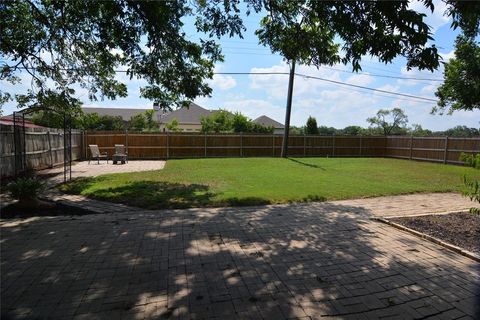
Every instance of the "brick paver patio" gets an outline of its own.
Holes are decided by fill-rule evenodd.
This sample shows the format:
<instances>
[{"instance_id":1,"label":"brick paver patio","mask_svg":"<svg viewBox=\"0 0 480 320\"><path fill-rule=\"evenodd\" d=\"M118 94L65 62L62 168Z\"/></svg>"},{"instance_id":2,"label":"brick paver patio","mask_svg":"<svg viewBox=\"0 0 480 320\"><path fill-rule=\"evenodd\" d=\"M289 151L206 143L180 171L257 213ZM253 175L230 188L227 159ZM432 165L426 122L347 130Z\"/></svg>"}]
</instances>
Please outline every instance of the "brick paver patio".
<instances>
[{"instance_id":1,"label":"brick paver patio","mask_svg":"<svg viewBox=\"0 0 480 320\"><path fill-rule=\"evenodd\" d=\"M153 212L97 202L76 197L77 204L112 213L83 216L34 218L1 221L1 298L2 318L55 319L67 318L90 319L311 319L347 318L352 319L400 318L472 319L479 316L478 307L480 280L479 263L409 234L369 219L373 215L382 215L379 205L383 198L335 202L242 208L196 209ZM414 197L417 206L409 205L415 211L424 203ZM389 203L402 204L391 199Z\"/></svg>"},{"instance_id":2,"label":"brick paver patio","mask_svg":"<svg viewBox=\"0 0 480 320\"><path fill-rule=\"evenodd\" d=\"M72 179L79 178L99 176L99 175L116 173L135 172L155 170L160 170L164 168L166 161L158 160L134 160L124 164L118 164L114 165L110 159L108 163L104 160L98 162L93 160L89 163L88 161L82 161L73 163L72 168ZM42 170L36 173L40 176L52 176L51 181L53 183L58 183L63 182L63 166L59 166L54 168Z\"/></svg>"}]
</instances>

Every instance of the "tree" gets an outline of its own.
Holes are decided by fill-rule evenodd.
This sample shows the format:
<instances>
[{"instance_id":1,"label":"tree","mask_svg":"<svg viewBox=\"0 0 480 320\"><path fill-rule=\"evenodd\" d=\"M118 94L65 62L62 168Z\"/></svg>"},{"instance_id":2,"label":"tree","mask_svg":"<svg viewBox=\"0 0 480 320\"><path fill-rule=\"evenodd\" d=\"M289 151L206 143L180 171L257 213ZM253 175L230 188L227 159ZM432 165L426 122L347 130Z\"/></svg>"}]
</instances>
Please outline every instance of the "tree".
<instances>
[{"instance_id":1,"label":"tree","mask_svg":"<svg viewBox=\"0 0 480 320\"><path fill-rule=\"evenodd\" d=\"M239 112L237 112L233 115L232 122L232 126L233 132L239 133L248 132L249 132L252 126L251 125L251 121L247 117L243 115Z\"/></svg>"},{"instance_id":2,"label":"tree","mask_svg":"<svg viewBox=\"0 0 480 320\"><path fill-rule=\"evenodd\" d=\"M455 44L455 57L444 64L444 82L437 90L435 94L439 99L438 104L438 108L434 108L433 112L439 111L442 112L446 109L451 113L456 110L469 110L480 109L480 47L478 42L473 38L468 38L462 35L457 37Z\"/></svg>"},{"instance_id":3,"label":"tree","mask_svg":"<svg viewBox=\"0 0 480 320\"><path fill-rule=\"evenodd\" d=\"M273 133L274 129L273 127L266 127L261 125L254 122L250 119L239 112L237 112L234 114L226 110L220 110L215 112L211 115L207 117L202 118L201 121L202 127L201 131L207 133L235 132L236 133L247 133L251 132L260 133Z\"/></svg>"},{"instance_id":4,"label":"tree","mask_svg":"<svg viewBox=\"0 0 480 320\"><path fill-rule=\"evenodd\" d=\"M479 137L480 135L480 129L474 128L470 128L466 126L455 126L455 127L448 129L443 132L443 135L454 137Z\"/></svg>"},{"instance_id":5,"label":"tree","mask_svg":"<svg viewBox=\"0 0 480 320\"><path fill-rule=\"evenodd\" d=\"M218 110L211 115L207 117L202 117L201 122L202 127L201 131L207 133L213 132L215 133L226 132L230 132L232 129L232 125L231 121L232 117L232 113L228 111L224 110Z\"/></svg>"},{"instance_id":6,"label":"tree","mask_svg":"<svg viewBox=\"0 0 480 320\"><path fill-rule=\"evenodd\" d=\"M214 62L223 60L219 48L211 39L194 42L187 39L183 30L183 18L194 13L196 4L183 1L128 1L116 0L99 2L86 0L56 1L29 0L25 1L3 1L0 5L0 52L2 59L0 78L14 83L19 81L18 72L27 72L32 78L32 88L14 97L10 92L0 92L1 101L15 99L19 107L48 105L63 109L78 107L80 101L77 96L77 88L87 89L90 100L127 96L127 86L115 77L116 69L125 70L128 77L143 78L148 84L140 90L141 96L153 100L163 107L168 108L174 103L179 103L212 93L204 79L212 77ZM218 31L234 29L234 24L227 26L216 26ZM238 34L240 30L233 30L233 34Z\"/></svg>"},{"instance_id":7,"label":"tree","mask_svg":"<svg viewBox=\"0 0 480 320\"><path fill-rule=\"evenodd\" d=\"M165 127L166 129L171 132L179 132L183 130L179 127L179 125L178 120L175 118L165 125Z\"/></svg>"},{"instance_id":8,"label":"tree","mask_svg":"<svg viewBox=\"0 0 480 320\"><path fill-rule=\"evenodd\" d=\"M311 135L315 135L319 134L319 130L318 128L316 119L313 117L309 116L309 117L307 120L305 128L305 133Z\"/></svg>"},{"instance_id":9,"label":"tree","mask_svg":"<svg viewBox=\"0 0 480 320\"><path fill-rule=\"evenodd\" d=\"M133 131L143 131L146 127L146 119L144 114L142 113L132 116L129 122L129 129Z\"/></svg>"},{"instance_id":10,"label":"tree","mask_svg":"<svg viewBox=\"0 0 480 320\"><path fill-rule=\"evenodd\" d=\"M342 134L347 135L359 135L363 134L363 128L362 128L358 126L348 126L341 130L341 132Z\"/></svg>"},{"instance_id":11,"label":"tree","mask_svg":"<svg viewBox=\"0 0 480 320\"><path fill-rule=\"evenodd\" d=\"M384 109L380 109L377 113L375 117L368 118L366 122L369 122L372 127L381 129L385 136L393 134L405 133L406 129L405 129L408 122L408 118L405 114L403 110L399 108L395 108L391 110Z\"/></svg>"},{"instance_id":12,"label":"tree","mask_svg":"<svg viewBox=\"0 0 480 320\"><path fill-rule=\"evenodd\" d=\"M151 131L157 131L159 128L158 123L154 118L155 114L155 110L151 109L153 110L147 110L144 112L145 122L145 126L146 130Z\"/></svg>"},{"instance_id":13,"label":"tree","mask_svg":"<svg viewBox=\"0 0 480 320\"><path fill-rule=\"evenodd\" d=\"M432 131L427 129L423 129L421 125L419 124L414 124L411 126L413 127L408 130L409 131L408 133L413 136L418 136L422 137L426 136L430 136L432 135Z\"/></svg>"},{"instance_id":14,"label":"tree","mask_svg":"<svg viewBox=\"0 0 480 320\"><path fill-rule=\"evenodd\" d=\"M46 127L53 128L64 129L64 115L65 114L49 110L45 110L43 111L33 112L31 120L34 124ZM82 129L82 122L83 112L80 110L76 110L71 116L71 124L72 128L77 128Z\"/></svg>"},{"instance_id":15,"label":"tree","mask_svg":"<svg viewBox=\"0 0 480 320\"><path fill-rule=\"evenodd\" d=\"M330 135L334 135L338 133L338 130L335 128L333 127L321 126L317 129L319 129L319 134L322 135L328 136Z\"/></svg>"}]
</instances>

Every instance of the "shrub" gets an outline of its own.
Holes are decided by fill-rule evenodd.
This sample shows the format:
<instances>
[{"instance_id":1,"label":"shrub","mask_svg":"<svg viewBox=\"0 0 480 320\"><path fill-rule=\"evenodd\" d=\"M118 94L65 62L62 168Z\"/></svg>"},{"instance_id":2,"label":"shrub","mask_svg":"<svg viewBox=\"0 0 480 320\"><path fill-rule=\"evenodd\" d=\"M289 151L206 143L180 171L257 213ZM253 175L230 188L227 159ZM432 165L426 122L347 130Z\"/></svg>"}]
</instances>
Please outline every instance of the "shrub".
<instances>
[{"instance_id":1,"label":"shrub","mask_svg":"<svg viewBox=\"0 0 480 320\"><path fill-rule=\"evenodd\" d=\"M475 155L474 154L462 153L460 156L460 160L464 162L466 166L472 167L478 169L480 169L480 153Z\"/></svg>"},{"instance_id":2,"label":"shrub","mask_svg":"<svg viewBox=\"0 0 480 320\"><path fill-rule=\"evenodd\" d=\"M33 177L20 177L6 185L7 190L13 198L20 200L28 199L32 199L36 198L44 186L42 182L37 179Z\"/></svg>"},{"instance_id":3,"label":"shrub","mask_svg":"<svg viewBox=\"0 0 480 320\"><path fill-rule=\"evenodd\" d=\"M465 175L463 179L464 181L465 189L463 193L466 197L470 198L470 200L480 203L480 181L473 179L469 179ZM480 154L470 154L462 153L459 160L464 161L465 165L478 169L480 169ZM480 214L480 208L471 208L470 211L471 213Z\"/></svg>"}]
</instances>

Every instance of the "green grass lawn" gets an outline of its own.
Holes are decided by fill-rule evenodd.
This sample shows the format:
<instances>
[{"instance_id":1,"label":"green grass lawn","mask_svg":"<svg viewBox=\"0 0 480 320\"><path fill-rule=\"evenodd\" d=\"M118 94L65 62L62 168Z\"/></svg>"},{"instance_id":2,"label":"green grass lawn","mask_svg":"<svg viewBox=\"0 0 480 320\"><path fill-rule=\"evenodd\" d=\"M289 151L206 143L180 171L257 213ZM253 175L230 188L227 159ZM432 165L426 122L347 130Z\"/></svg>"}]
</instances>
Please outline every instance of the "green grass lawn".
<instances>
[{"instance_id":1,"label":"green grass lawn","mask_svg":"<svg viewBox=\"0 0 480 320\"><path fill-rule=\"evenodd\" d=\"M400 194L419 192L435 192L462 191L462 175L478 176L479 172L471 168L448 165L402 160L378 158L292 158L288 159L272 158L228 158L226 159L204 159L168 160L164 170L135 173L113 174L75 181L62 187L63 191L84 195L89 197L127 204L150 209L265 204L304 201L318 201Z\"/></svg>"}]
</instances>

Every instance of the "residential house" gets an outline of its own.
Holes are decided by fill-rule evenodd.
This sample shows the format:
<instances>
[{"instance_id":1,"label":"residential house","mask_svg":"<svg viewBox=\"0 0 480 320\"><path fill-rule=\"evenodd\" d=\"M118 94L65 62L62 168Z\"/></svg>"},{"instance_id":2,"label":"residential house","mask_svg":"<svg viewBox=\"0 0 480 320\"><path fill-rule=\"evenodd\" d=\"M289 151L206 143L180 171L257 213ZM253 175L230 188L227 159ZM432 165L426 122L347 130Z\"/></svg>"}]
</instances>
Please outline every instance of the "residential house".
<instances>
[{"instance_id":1,"label":"residential house","mask_svg":"<svg viewBox=\"0 0 480 320\"><path fill-rule=\"evenodd\" d=\"M268 127L273 127L274 129L274 134L283 134L284 132L284 128L285 128L283 124L265 115L263 115L259 117L252 121L260 125Z\"/></svg>"},{"instance_id":2,"label":"residential house","mask_svg":"<svg viewBox=\"0 0 480 320\"><path fill-rule=\"evenodd\" d=\"M25 121L23 123L22 120L17 119L17 123L15 123L19 126L23 126L22 125L26 128L37 128L35 129L43 128L47 128L42 126L34 124L31 120L27 119L23 120ZM8 115L10 116L6 116L0 117L0 126L14 126L14 120L12 115Z\"/></svg>"},{"instance_id":3,"label":"residential house","mask_svg":"<svg viewBox=\"0 0 480 320\"><path fill-rule=\"evenodd\" d=\"M201 119L210 116L218 110L208 110L192 102L188 107L182 107L172 111L166 112L159 110L155 112L155 118L158 122L161 131L168 131L165 126L175 119L178 124L178 129L184 132L197 132L202 130ZM138 114L144 113L147 109L119 108L96 108L84 107L82 108L85 113L96 113L100 115L121 116L124 122L128 123L132 117ZM284 127L281 123L264 115L252 121L256 123L265 126L274 127L274 133L279 134L283 133Z\"/></svg>"},{"instance_id":4,"label":"residential house","mask_svg":"<svg viewBox=\"0 0 480 320\"><path fill-rule=\"evenodd\" d=\"M188 108L184 107L174 110L161 116L159 122L160 126L160 130L167 131L165 125L171 122L175 119L178 123L178 128L185 132L201 131L202 126L201 123L201 119L209 116L217 110L208 110L201 107L194 103L191 103Z\"/></svg>"}]
</instances>

